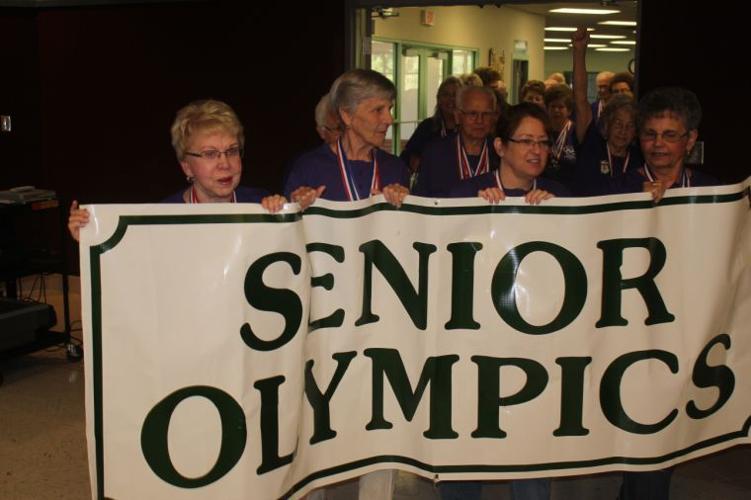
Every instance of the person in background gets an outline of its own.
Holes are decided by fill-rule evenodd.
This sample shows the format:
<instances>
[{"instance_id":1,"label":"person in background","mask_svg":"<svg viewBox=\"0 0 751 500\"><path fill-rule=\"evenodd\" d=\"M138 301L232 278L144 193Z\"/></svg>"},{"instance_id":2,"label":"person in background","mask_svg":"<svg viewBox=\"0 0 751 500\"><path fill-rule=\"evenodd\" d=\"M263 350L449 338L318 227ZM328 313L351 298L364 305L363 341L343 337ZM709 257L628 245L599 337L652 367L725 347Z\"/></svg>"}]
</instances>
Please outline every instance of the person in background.
<instances>
[{"instance_id":1,"label":"person in background","mask_svg":"<svg viewBox=\"0 0 751 500\"><path fill-rule=\"evenodd\" d=\"M329 95L328 93L322 96L315 108L314 114L316 125L316 130L323 141L327 144L335 143L338 139L341 133L339 121L336 114L331 108Z\"/></svg>"},{"instance_id":2,"label":"person in background","mask_svg":"<svg viewBox=\"0 0 751 500\"><path fill-rule=\"evenodd\" d=\"M593 195L603 191L601 184L615 182L630 169L635 169L644 163L639 147L635 144L637 107L632 98L627 95L614 95L605 107L599 123L595 122L590 104L587 100L586 53L589 36L585 28L580 28L572 35L574 84L573 92L575 108L575 125L576 139L579 145L577 151L575 181L570 188L578 195Z\"/></svg>"},{"instance_id":3,"label":"person in background","mask_svg":"<svg viewBox=\"0 0 751 500\"><path fill-rule=\"evenodd\" d=\"M544 80L545 90L547 90L552 87L559 84L563 85L567 85L565 77L563 73L557 72L552 73Z\"/></svg>"},{"instance_id":4,"label":"person in background","mask_svg":"<svg viewBox=\"0 0 751 500\"><path fill-rule=\"evenodd\" d=\"M450 76L439 85L436 97L436 105L434 115L422 121L415 130L406 145L400 157L413 173L418 173L421 156L424 149L429 143L438 138L444 138L452 134L456 131L455 107L457 90L463 86L460 79L454 76Z\"/></svg>"},{"instance_id":5,"label":"person in background","mask_svg":"<svg viewBox=\"0 0 751 500\"><path fill-rule=\"evenodd\" d=\"M496 94L497 112L498 110L497 116L503 116L508 107L508 92L507 87L502 78L502 74L498 70L488 67L477 67L474 71L482 80L484 86L492 89Z\"/></svg>"},{"instance_id":6,"label":"person in background","mask_svg":"<svg viewBox=\"0 0 751 500\"><path fill-rule=\"evenodd\" d=\"M597 96L597 100L591 104L592 118L596 123L598 121L604 106L607 102L610 96L610 82L615 74L614 72L610 71L602 71L596 75Z\"/></svg>"},{"instance_id":7,"label":"person in background","mask_svg":"<svg viewBox=\"0 0 751 500\"><path fill-rule=\"evenodd\" d=\"M564 74L560 72L552 72L546 79L554 81L558 84L562 84L566 85L567 83L566 79Z\"/></svg>"},{"instance_id":8,"label":"person in background","mask_svg":"<svg viewBox=\"0 0 751 500\"><path fill-rule=\"evenodd\" d=\"M299 203L304 210L319 197L335 201L350 201L364 199L380 193L392 204L399 206L408 193L409 175L406 167L400 159L380 149L384 144L387 132L393 121L391 113L396 94L396 88L386 77L375 71L364 69L354 69L343 74L333 83L329 93L332 108L337 114L342 127L341 135L335 143L322 145L311 151L302 155L295 161L285 185L285 193L293 201Z\"/></svg>"},{"instance_id":9,"label":"person in background","mask_svg":"<svg viewBox=\"0 0 751 500\"><path fill-rule=\"evenodd\" d=\"M279 195L270 195L263 189L240 186L244 140L243 128L237 116L230 106L223 102L215 100L201 100L192 102L179 110L171 128L172 145L177 155L177 159L188 182L189 186L163 200L162 203L217 203L228 202L261 203L263 207L272 212L280 211L287 199ZM89 222L88 210L79 208L77 200L72 202L68 224L68 228L73 238L78 242L81 228Z\"/></svg>"},{"instance_id":10,"label":"person in background","mask_svg":"<svg viewBox=\"0 0 751 500\"><path fill-rule=\"evenodd\" d=\"M622 94L627 95L633 98L634 96L634 78L632 74L627 72L620 72L622 73L617 73L610 79L609 90L610 96Z\"/></svg>"},{"instance_id":11,"label":"person in background","mask_svg":"<svg viewBox=\"0 0 751 500\"><path fill-rule=\"evenodd\" d=\"M464 86L484 86L483 80L475 73L467 73L459 76L461 81Z\"/></svg>"},{"instance_id":12,"label":"person in background","mask_svg":"<svg viewBox=\"0 0 751 500\"><path fill-rule=\"evenodd\" d=\"M474 69L474 73L480 77L482 81L484 86L492 88L498 88L503 82L501 73L497 70L490 67L478 67Z\"/></svg>"},{"instance_id":13,"label":"person in background","mask_svg":"<svg viewBox=\"0 0 751 500\"><path fill-rule=\"evenodd\" d=\"M565 85L557 84L546 91L544 97L545 105L551 121L552 131L552 147L548 165L544 176L557 180L565 185L569 186L573 180L576 166L576 136L575 127L571 117L573 110L573 94L570 88Z\"/></svg>"},{"instance_id":14,"label":"person in background","mask_svg":"<svg viewBox=\"0 0 751 500\"><path fill-rule=\"evenodd\" d=\"M520 91L520 102L530 102L539 106L544 109L545 105L544 97L545 93L545 83L539 80L528 80L522 87Z\"/></svg>"},{"instance_id":15,"label":"person in background","mask_svg":"<svg viewBox=\"0 0 751 500\"><path fill-rule=\"evenodd\" d=\"M459 89L456 102L455 117L458 127L458 133L433 142L426 147L423 153L420 172L414 190L414 195L431 197L446 197L453 185L463 179L476 176L496 169L500 161L492 147L492 142L489 136L495 124L497 111L496 104L496 96L493 90L486 87L466 86Z\"/></svg>"}]
</instances>

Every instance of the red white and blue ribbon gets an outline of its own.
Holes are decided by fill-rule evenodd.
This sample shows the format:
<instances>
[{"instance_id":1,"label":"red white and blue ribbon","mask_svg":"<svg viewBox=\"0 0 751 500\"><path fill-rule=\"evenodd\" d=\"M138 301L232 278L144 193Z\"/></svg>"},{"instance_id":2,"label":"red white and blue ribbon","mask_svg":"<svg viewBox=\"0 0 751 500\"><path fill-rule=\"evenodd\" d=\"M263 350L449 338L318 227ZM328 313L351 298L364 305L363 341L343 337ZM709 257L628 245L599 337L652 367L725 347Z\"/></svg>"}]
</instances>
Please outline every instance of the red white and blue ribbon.
<instances>
[{"instance_id":1,"label":"red white and blue ribbon","mask_svg":"<svg viewBox=\"0 0 751 500\"><path fill-rule=\"evenodd\" d=\"M691 187L690 178L688 171L684 168L682 168L680 179L680 185L679 187L683 188L687 187ZM651 171L651 170L645 162L643 169L646 175L650 182L656 182L657 178ZM668 186L669 188L673 186Z\"/></svg>"},{"instance_id":2,"label":"red white and blue ribbon","mask_svg":"<svg viewBox=\"0 0 751 500\"><path fill-rule=\"evenodd\" d=\"M610 149L609 145L606 145L607 148L608 162L611 178L613 176L614 166ZM626 173L629 162L630 156L630 152L627 151L627 154L624 161L622 169L622 173Z\"/></svg>"},{"instance_id":3,"label":"red white and blue ribbon","mask_svg":"<svg viewBox=\"0 0 751 500\"><path fill-rule=\"evenodd\" d=\"M376 149L372 149L372 174L370 190L365 196L360 195L355 182L354 176L341 143L341 138L337 142L337 159L344 188L348 201L358 200L369 197L372 192L376 191L380 191L381 187L380 177L377 160Z\"/></svg>"},{"instance_id":4,"label":"red white and blue ribbon","mask_svg":"<svg viewBox=\"0 0 751 500\"><path fill-rule=\"evenodd\" d=\"M476 168L472 171L465 150L461 142L461 134L457 134L456 139L457 163L459 171L459 176L461 180L467 179L473 177L486 173L490 171L488 147L487 146L487 141L483 141L483 146Z\"/></svg>"},{"instance_id":5,"label":"red white and blue ribbon","mask_svg":"<svg viewBox=\"0 0 751 500\"><path fill-rule=\"evenodd\" d=\"M560 162L561 157L563 153L567 140L568 133L574 123L570 120L566 120L568 121L559 133L557 138L553 147L552 154L556 161Z\"/></svg>"}]
</instances>

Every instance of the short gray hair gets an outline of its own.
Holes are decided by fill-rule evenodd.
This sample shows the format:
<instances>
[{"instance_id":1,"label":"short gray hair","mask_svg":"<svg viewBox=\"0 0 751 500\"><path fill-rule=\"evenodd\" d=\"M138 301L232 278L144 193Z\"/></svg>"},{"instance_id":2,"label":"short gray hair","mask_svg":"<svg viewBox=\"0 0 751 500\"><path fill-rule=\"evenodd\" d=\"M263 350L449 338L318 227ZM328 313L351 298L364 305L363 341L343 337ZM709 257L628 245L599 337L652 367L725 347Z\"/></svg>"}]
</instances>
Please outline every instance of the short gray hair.
<instances>
[{"instance_id":1,"label":"short gray hair","mask_svg":"<svg viewBox=\"0 0 751 500\"><path fill-rule=\"evenodd\" d=\"M334 81L329 92L331 107L338 115L342 109L352 113L362 101L371 98L382 98L390 100L394 100L396 96L396 88L390 80L380 73L367 69L354 69L344 73Z\"/></svg>"},{"instance_id":2,"label":"short gray hair","mask_svg":"<svg viewBox=\"0 0 751 500\"><path fill-rule=\"evenodd\" d=\"M497 104L497 98L495 93L492 88L482 86L466 85L457 89L456 98L456 102L455 104L457 109L461 109L463 107L463 103L466 96L472 93L484 94L484 95L488 96L492 103L492 108L496 110Z\"/></svg>"}]
</instances>

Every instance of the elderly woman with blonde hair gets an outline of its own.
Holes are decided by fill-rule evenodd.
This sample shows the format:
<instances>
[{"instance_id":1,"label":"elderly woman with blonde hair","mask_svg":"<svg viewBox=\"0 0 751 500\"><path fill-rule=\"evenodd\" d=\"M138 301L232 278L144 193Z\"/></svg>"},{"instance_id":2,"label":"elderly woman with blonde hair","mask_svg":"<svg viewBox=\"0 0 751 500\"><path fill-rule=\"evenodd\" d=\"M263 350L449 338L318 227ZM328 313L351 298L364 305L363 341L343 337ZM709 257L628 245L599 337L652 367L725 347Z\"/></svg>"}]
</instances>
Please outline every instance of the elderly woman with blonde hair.
<instances>
[{"instance_id":1,"label":"elderly woman with blonde hair","mask_svg":"<svg viewBox=\"0 0 751 500\"><path fill-rule=\"evenodd\" d=\"M192 102L178 111L171 128L172 145L176 153L177 159L190 186L162 200L166 203L210 203L233 202L260 203L269 211L274 212L282 208L287 199L279 195L270 195L264 189L244 187L239 185L242 172L242 160L244 145L243 127L235 113L230 106L223 102L215 100L202 100ZM87 224L89 219L89 211L78 207L78 202L74 201L71 206L68 228L74 239L78 240L80 228Z\"/></svg>"}]
</instances>

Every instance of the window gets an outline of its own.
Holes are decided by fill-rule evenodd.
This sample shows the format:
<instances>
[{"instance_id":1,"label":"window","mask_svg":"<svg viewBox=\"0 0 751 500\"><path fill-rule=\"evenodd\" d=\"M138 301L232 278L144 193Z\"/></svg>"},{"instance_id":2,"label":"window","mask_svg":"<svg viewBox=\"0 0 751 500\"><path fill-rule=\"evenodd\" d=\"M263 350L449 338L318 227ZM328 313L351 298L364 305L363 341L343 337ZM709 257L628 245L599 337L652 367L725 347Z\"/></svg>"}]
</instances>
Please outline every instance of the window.
<instances>
[{"instance_id":1,"label":"window","mask_svg":"<svg viewBox=\"0 0 751 500\"><path fill-rule=\"evenodd\" d=\"M372 43L370 68L388 77L397 86L397 100L394 112L395 120L387 135L384 148L394 154L400 153L420 122L434 113L437 90L443 80L450 75L458 75L470 72L475 68L476 51L471 49L423 45L406 42L374 39Z\"/></svg>"}]
</instances>

